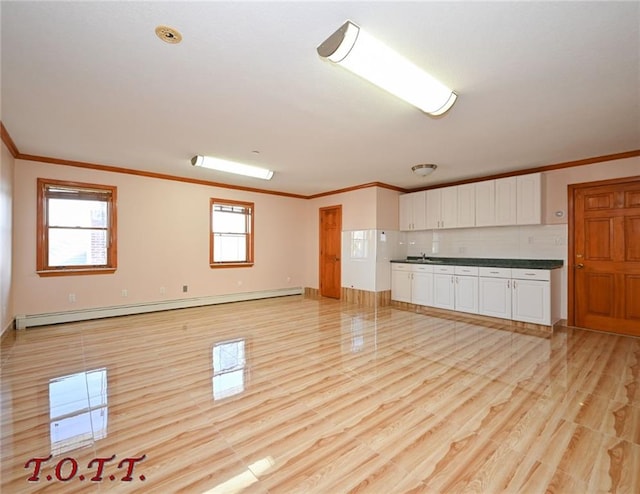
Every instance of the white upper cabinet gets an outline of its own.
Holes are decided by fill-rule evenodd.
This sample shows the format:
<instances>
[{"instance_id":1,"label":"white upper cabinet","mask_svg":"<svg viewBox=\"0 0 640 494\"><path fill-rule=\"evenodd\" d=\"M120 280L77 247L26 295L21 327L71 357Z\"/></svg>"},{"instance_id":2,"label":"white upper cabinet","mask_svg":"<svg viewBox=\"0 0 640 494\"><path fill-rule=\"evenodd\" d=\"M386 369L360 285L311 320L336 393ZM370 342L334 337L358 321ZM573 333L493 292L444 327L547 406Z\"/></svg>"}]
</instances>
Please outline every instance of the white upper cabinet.
<instances>
[{"instance_id":1,"label":"white upper cabinet","mask_svg":"<svg viewBox=\"0 0 640 494\"><path fill-rule=\"evenodd\" d=\"M517 190L516 196L517 198L517 205L516 209L517 215L517 219L516 223L519 225L532 224L541 224L542 217L541 210L541 173L535 173L535 174L516 176Z\"/></svg>"},{"instance_id":2,"label":"white upper cabinet","mask_svg":"<svg viewBox=\"0 0 640 494\"><path fill-rule=\"evenodd\" d=\"M531 174L484 181L461 185L439 188L400 196L400 230L456 228L480 226L498 226L542 224L542 207L541 173ZM422 209L417 212L418 206L409 198L415 194L425 194L420 201L420 205L426 205L426 212Z\"/></svg>"},{"instance_id":3,"label":"white upper cabinet","mask_svg":"<svg viewBox=\"0 0 640 494\"><path fill-rule=\"evenodd\" d=\"M442 189L434 189L426 191L426 221L427 229L435 229L440 228L441 214L442 209L441 204Z\"/></svg>"},{"instance_id":4,"label":"white upper cabinet","mask_svg":"<svg viewBox=\"0 0 640 494\"><path fill-rule=\"evenodd\" d=\"M475 226L492 226L496 224L495 190L495 180L488 180L486 181L476 183L475 196L475 201L476 205L475 210Z\"/></svg>"},{"instance_id":5,"label":"white upper cabinet","mask_svg":"<svg viewBox=\"0 0 640 494\"><path fill-rule=\"evenodd\" d=\"M476 184L474 183L457 186L457 227L471 227L476 226L476 203L475 199L476 195Z\"/></svg>"},{"instance_id":6,"label":"white upper cabinet","mask_svg":"<svg viewBox=\"0 0 640 494\"><path fill-rule=\"evenodd\" d=\"M517 205L516 196L517 186L515 177L506 178L484 181L476 183L476 226L491 226L516 225L516 209Z\"/></svg>"},{"instance_id":7,"label":"white upper cabinet","mask_svg":"<svg viewBox=\"0 0 640 494\"><path fill-rule=\"evenodd\" d=\"M516 211L517 207L517 180L515 176L495 180L495 226L515 225L517 220L517 215Z\"/></svg>"},{"instance_id":8,"label":"white upper cabinet","mask_svg":"<svg viewBox=\"0 0 640 494\"><path fill-rule=\"evenodd\" d=\"M455 186L428 190L426 196L426 225L427 229L454 228L458 226L458 188Z\"/></svg>"},{"instance_id":9,"label":"white upper cabinet","mask_svg":"<svg viewBox=\"0 0 640 494\"><path fill-rule=\"evenodd\" d=\"M426 191L422 191L405 194L399 196L399 227L401 231L419 230L423 230L427 228L426 221Z\"/></svg>"}]
</instances>

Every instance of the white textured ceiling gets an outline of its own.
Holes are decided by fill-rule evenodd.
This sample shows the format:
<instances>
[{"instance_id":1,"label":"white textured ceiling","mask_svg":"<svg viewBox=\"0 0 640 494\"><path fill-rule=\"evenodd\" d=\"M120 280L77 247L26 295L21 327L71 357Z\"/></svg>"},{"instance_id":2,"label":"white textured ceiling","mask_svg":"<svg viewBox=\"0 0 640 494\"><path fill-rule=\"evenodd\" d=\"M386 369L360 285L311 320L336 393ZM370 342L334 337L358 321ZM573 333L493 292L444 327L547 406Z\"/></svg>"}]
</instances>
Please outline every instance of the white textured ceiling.
<instances>
[{"instance_id":1,"label":"white textured ceiling","mask_svg":"<svg viewBox=\"0 0 640 494\"><path fill-rule=\"evenodd\" d=\"M1 119L21 153L88 162L307 195L377 181L408 188L632 150L640 148L640 2L624 2L250 2L1 2ZM444 117L432 118L316 55L316 46L350 18L455 90L460 98ZM207 154L275 169L275 177L268 182L193 168L189 161L194 154ZM163 44L153 33L157 25L173 26L184 35L180 45ZM413 175L409 168L420 162L438 163L438 169L428 180Z\"/></svg>"}]
</instances>

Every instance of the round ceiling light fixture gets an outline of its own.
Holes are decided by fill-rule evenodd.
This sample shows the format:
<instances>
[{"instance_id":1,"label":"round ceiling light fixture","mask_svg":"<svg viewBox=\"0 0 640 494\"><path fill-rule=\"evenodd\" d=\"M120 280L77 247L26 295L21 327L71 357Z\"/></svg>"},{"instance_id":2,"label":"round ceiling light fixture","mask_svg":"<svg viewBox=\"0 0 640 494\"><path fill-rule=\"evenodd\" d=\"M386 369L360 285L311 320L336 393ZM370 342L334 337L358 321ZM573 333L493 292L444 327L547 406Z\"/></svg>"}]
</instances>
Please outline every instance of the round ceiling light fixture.
<instances>
[{"instance_id":1,"label":"round ceiling light fixture","mask_svg":"<svg viewBox=\"0 0 640 494\"><path fill-rule=\"evenodd\" d=\"M412 167L412 171L416 174L420 176L425 177L429 175L434 171L436 170L437 166L438 165L432 164L419 164Z\"/></svg>"},{"instance_id":2,"label":"round ceiling light fixture","mask_svg":"<svg viewBox=\"0 0 640 494\"><path fill-rule=\"evenodd\" d=\"M182 35L176 30L170 27L161 25L155 28L155 32L158 37L163 41L170 44L179 44L182 40Z\"/></svg>"}]
</instances>

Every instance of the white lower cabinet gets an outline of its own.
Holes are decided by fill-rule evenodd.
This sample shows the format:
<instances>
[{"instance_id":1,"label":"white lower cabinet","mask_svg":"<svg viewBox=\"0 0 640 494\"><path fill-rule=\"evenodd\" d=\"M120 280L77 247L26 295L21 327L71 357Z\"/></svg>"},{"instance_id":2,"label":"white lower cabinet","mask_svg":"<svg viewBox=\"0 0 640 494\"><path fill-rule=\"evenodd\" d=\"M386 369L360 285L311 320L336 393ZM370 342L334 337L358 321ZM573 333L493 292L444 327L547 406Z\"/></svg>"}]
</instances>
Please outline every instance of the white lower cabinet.
<instances>
[{"instance_id":1,"label":"white lower cabinet","mask_svg":"<svg viewBox=\"0 0 640 494\"><path fill-rule=\"evenodd\" d=\"M454 266L438 266L434 267L433 280L433 306L444 309L455 310L455 283Z\"/></svg>"},{"instance_id":2,"label":"white lower cabinet","mask_svg":"<svg viewBox=\"0 0 640 494\"><path fill-rule=\"evenodd\" d=\"M392 300L403 302L411 303L411 264L392 263L391 284Z\"/></svg>"},{"instance_id":3,"label":"white lower cabinet","mask_svg":"<svg viewBox=\"0 0 640 494\"><path fill-rule=\"evenodd\" d=\"M411 299L413 304L428 306L432 305L433 301L433 270L432 266L422 265L413 266L411 289Z\"/></svg>"},{"instance_id":4,"label":"white lower cabinet","mask_svg":"<svg viewBox=\"0 0 640 494\"><path fill-rule=\"evenodd\" d=\"M550 287L548 281L520 280L513 280L513 292L512 315L512 320L550 325Z\"/></svg>"},{"instance_id":5,"label":"white lower cabinet","mask_svg":"<svg viewBox=\"0 0 640 494\"><path fill-rule=\"evenodd\" d=\"M479 314L498 318L511 319L512 313L512 291L511 268L491 268L481 267L479 271L479 303L478 312Z\"/></svg>"},{"instance_id":6,"label":"white lower cabinet","mask_svg":"<svg viewBox=\"0 0 640 494\"><path fill-rule=\"evenodd\" d=\"M537 270L513 269L512 274L513 293L512 300L512 319L519 321L528 322L546 325L553 325L557 320L556 316L552 322L551 299L551 271L547 270Z\"/></svg>"},{"instance_id":7,"label":"white lower cabinet","mask_svg":"<svg viewBox=\"0 0 640 494\"><path fill-rule=\"evenodd\" d=\"M560 293L559 293L561 270L496 268L441 265L423 265L392 263L392 300L446 309L550 326L556 323L560 318Z\"/></svg>"},{"instance_id":8,"label":"white lower cabinet","mask_svg":"<svg viewBox=\"0 0 640 494\"><path fill-rule=\"evenodd\" d=\"M456 266L454 269L455 274L454 293L454 309L457 311L472 313L478 313L478 267L470 267Z\"/></svg>"},{"instance_id":9,"label":"white lower cabinet","mask_svg":"<svg viewBox=\"0 0 640 494\"><path fill-rule=\"evenodd\" d=\"M392 266L392 276L391 280L392 296L392 300L421 305L432 305L433 287L433 268L429 265L414 265L410 264L394 263Z\"/></svg>"}]
</instances>

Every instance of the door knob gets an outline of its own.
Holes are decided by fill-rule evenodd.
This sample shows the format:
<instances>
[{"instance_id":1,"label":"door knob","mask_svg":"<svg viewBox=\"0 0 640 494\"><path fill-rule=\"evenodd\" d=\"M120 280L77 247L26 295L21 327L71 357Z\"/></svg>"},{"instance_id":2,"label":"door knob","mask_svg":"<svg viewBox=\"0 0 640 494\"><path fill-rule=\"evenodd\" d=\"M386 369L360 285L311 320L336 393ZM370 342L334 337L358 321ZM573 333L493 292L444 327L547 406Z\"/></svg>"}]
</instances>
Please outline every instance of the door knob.
<instances>
[{"instance_id":1,"label":"door knob","mask_svg":"<svg viewBox=\"0 0 640 494\"><path fill-rule=\"evenodd\" d=\"M578 269L582 269L584 268L584 264L582 263L580 263L576 265L577 270Z\"/></svg>"}]
</instances>

